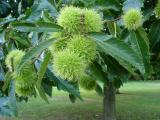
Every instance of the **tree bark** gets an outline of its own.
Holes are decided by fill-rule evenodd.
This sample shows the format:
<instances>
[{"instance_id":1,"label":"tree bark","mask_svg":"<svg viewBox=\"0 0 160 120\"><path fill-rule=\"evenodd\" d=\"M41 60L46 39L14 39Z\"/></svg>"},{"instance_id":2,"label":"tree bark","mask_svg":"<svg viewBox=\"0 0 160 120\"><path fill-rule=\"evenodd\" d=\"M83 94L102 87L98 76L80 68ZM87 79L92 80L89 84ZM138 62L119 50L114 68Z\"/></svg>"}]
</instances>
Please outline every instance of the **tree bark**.
<instances>
[{"instance_id":1,"label":"tree bark","mask_svg":"<svg viewBox=\"0 0 160 120\"><path fill-rule=\"evenodd\" d=\"M108 84L104 87L104 102L103 100L104 104L104 120L116 120L116 115L115 100L115 90L114 86L112 82L108 82L110 83Z\"/></svg>"}]
</instances>

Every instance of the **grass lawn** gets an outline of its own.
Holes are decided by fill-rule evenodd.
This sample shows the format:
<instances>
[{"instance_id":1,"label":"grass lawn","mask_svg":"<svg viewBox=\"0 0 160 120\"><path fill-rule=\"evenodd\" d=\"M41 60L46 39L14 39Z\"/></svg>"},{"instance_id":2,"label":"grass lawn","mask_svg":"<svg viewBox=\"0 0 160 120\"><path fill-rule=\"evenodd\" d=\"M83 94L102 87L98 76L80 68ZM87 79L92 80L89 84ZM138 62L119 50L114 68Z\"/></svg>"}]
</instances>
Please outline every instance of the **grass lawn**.
<instances>
[{"instance_id":1,"label":"grass lawn","mask_svg":"<svg viewBox=\"0 0 160 120\"><path fill-rule=\"evenodd\" d=\"M98 96L95 92L90 92L82 90L81 89L83 98L84 96L84 100L83 102L78 100L77 102L73 104L69 101L68 96L66 93L57 91L55 88L53 91L53 96L50 100L50 104L46 104L44 101L39 98L35 99L36 98L31 98L27 104L23 102L19 104L19 118L12 119L14 118L8 119L11 120L102 120L102 97ZM156 81L152 82L130 82L124 85L120 90L121 94L120 94L116 96L117 98L116 102L117 106L117 114L118 120L160 120L160 81Z\"/></svg>"}]
</instances>

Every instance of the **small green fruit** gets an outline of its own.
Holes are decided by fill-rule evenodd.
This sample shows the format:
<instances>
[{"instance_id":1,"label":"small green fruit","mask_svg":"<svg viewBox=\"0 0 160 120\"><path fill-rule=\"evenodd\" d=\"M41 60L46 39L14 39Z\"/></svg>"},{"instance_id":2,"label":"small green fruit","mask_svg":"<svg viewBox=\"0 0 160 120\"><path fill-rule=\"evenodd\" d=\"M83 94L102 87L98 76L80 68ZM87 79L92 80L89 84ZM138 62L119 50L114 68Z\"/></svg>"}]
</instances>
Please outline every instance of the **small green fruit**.
<instances>
[{"instance_id":1,"label":"small green fruit","mask_svg":"<svg viewBox=\"0 0 160 120\"><path fill-rule=\"evenodd\" d=\"M13 71L12 70L16 70L17 65L19 64L22 58L25 54L26 53L20 50L14 50L10 52L7 56L5 61L6 65L12 73L12 76L15 81L15 90L18 95L23 96L27 96L31 95L34 91L34 86L37 79L36 71L35 70L33 65L29 63L25 64L21 70L17 74L17 71ZM12 69L12 64L13 64L13 68ZM13 63L12 62L13 59Z\"/></svg>"},{"instance_id":2,"label":"small green fruit","mask_svg":"<svg viewBox=\"0 0 160 120\"><path fill-rule=\"evenodd\" d=\"M78 7L69 6L69 7L67 6L62 9L58 18L58 24L64 28L69 34L82 33L95 32L99 32L103 27L103 23L101 18L99 14L93 10L83 9L78 8Z\"/></svg>"},{"instance_id":3,"label":"small green fruit","mask_svg":"<svg viewBox=\"0 0 160 120\"><path fill-rule=\"evenodd\" d=\"M64 50L66 48L68 41L67 39L62 39L55 41L49 48L49 49L53 55L57 52Z\"/></svg>"},{"instance_id":4,"label":"small green fruit","mask_svg":"<svg viewBox=\"0 0 160 120\"><path fill-rule=\"evenodd\" d=\"M71 7L66 6L68 7L65 7L62 9L58 18L58 24L61 26L67 31L71 33L74 33L75 31L78 32L79 30L80 25L81 25L80 21L81 11L78 7L74 7L70 6Z\"/></svg>"},{"instance_id":5,"label":"small green fruit","mask_svg":"<svg viewBox=\"0 0 160 120\"><path fill-rule=\"evenodd\" d=\"M21 96L27 96L31 95L34 91L34 86L36 82L37 78L37 75L33 65L32 65L28 63L29 64L24 65L20 72L17 73L15 70L12 75L14 80L15 80L16 93Z\"/></svg>"},{"instance_id":6,"label":"small green fruit","mask_svg":"<svg viewBox=\"0 0 160 120\"><path fill-rule=\"evenodd\" d=\"M17 66L20 62L23 56L25 55L25 52L22 51L20 50L14 50L12 51L7 55L5 62L6 65L9 68L10 71L12 71L12 69L16 69ZM13 66L12 66L12 60L13 60ZM13 67L13 68L12 68Z\"/></svg>"},{"instance_id":7,"label":"small green fruit","mask_svg":"<svg viewBox=\"0 0 160 120\"><path fill-rule=\"evenodd\" d=\"M23 96L26 97L31 95L35 93L35 89L34 86L30 86L20 87L19 85L17 86L16 82L15 84L15 91L19 96Z\"/></svg>"},{"instance_id":8,"label":"small green fruit","mask_svg":"<svg viewBox=\"0 0 160 120\"><path fill-rule=\"evenodd\" d=\"M62 37L62 33L60 32L53 32L55 33L51 33L49 38L58 38Z\"/></svg>"},{"instance_id":9,"label":"small green fruit","mask_svg":"<svg viewBox=\"0 0 160 120\"><path fill-rule=\"evenodd\" d=\"M14 72L12 76L13 76L14 80L18 83L16 84L19 85L21 87L29 86L34 85L37 79L37 75L33 65L29 64L25 64L27 65L24 65L20 72L17 73L16 71Z\"/></svg>"},{"instance_id":10,"label":"small green fruit","mask_svg":"<svg viewBox=\"0 0 160 120\"><path fill-rule=\"evenodd\" d=\"M95 11L93 10L86 9L83 11L84 15L84 25L86 32L100 32L103 28L103 22L100 15ZM81 27L83 27L82 25Z\"/></svg>"},{"instance_id":11,"label":"small green fruit","mask_svg":"<svg viewBox=\"0 0 160 120\"><path fill-rule=\"evenodd\" d=\"M142 25L142 14L140 10L136 9L131 9L129 10L124 14L123 19L125 27L129 30L135 30Z\"/></svg>"},{"instance_id":12,"label":"small green fruit","mask_svg":"<svg viewBox=\"0 0 160 120\"><path fill-rule=\"evenodd\" d=\"M79 83L81 87L87 90L94 90L96 87L96 81L91 78L90 76L86 75L85 75L80 79Z\"/></svg>"},{"instance_id":13,"label":"small green fruit","mask_svg":"<svg viewBox=\"0 0 160 120\"><path fill-rule=\"evenodd\" d=\"M68 49L71 51L73 51L81 57L88 63L92 62L95 58L96 56L97 51L96 50L96 45L94 41L87 38L83 36L77 35L75 35L68 43Z\"/></svg>"},{"instance_id":14,"label":"small green fruit","mask_svg":"<svg viewBox=\"0 0 160 120\"><path fill-rule=\"evenodd\" d=\"M160 18L160 0L158 0L158 2L155 8L155 14L157 18Z\"/></svg>"},{"instance_id":15,"label":"small green fruit","mask_svg":"<svg viewBox=\"0 0 160 120\"><path fill-rule=\"evenodd\" d=\"M75 81L79 79L84 72L86 67L86 66L83 61L81 57L80 57L76 54L75 53L68 50L64 50L66 51L63 51L56 53L56 55L53 61L53 67L54 71L56 74L58 76L64 79L70 80L71 81Z\"/></svg>"}]
</instances>

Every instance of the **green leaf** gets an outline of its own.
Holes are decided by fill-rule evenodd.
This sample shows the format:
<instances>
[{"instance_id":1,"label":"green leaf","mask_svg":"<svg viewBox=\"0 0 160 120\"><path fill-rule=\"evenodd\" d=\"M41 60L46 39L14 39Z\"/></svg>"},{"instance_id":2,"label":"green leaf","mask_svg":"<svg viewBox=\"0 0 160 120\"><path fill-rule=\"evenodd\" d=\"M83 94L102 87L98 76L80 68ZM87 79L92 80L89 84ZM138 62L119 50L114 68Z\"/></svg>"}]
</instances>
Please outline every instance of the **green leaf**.
<instances>
[{"instance_id":1,"label":"green leaf","mask_svg":"<svg viewBox=\"0 0 160 120\"><path fill-rule=\"evenodd\" d=\"M38 37L38 33L37 32L33 32L31 39L31 42L32 46L36 46L37 45L39 41Z\"/></svg>"},{"instance_id":2,"label":"green leaf","mask_svg":"<svg viewBox=\"0 0 160 120\"><path fill-rule=\"evenodd\" d=\"M39 93L40 97L46 101L48 104L49 102L47 96L46 96L44 88L40 85L42 85L42 80L47 68L49 62L51 57L51 53L50 52L46 52L46 54L42 63L38 72L38 79L36 85L37 88Z\"/></svg>"},{"instance_id":3,"label":"green leaf","mask_svg":"<svg viewBox=\"0 0 160 120\"><path fill-rule=\"evenodd\" d=\"M40 19L42 15L42 12L46 11L50 11L49 12L52 17L56 17L58 14L58 13L54 6L47 0L34 0L34 4L31 9L32 12L31 13L27 19L27 21L34 22L32 21L36 21Z\"/></svg>"},{"instance_id":4,"label":"green leaf","mask_svg":"<svg viewBox=\"0 0 160 120\"><path fill-rule=\"evenodd\" d=\"M62 30L62 29L63 28L58 25L52 23L40 22L33 24L35 23L24 22L18 23L20 22L15 22L11 24L13 28L19 31L24 32L58 32Z\"/></svg>"},{"instance_id":5,"label":"green leaf","mask_svg":"<svg viewBox=\"0 0 160 120\"><path fill-rule=\"evenodd\" d=\"M74 95L70 94L69 95L70 100L73 104L74 102L75 104L76 98Z\"/></svg>"},{"instance_id":6,"label":"green leaf","mask_svg":"<svg viewBox=\"0 0 160 120\"><path fill-rule=\"evenodd\" d=\"M95 62L91 65L90 65L88 70L87 73L88 74L96 80L102 82L102 83L106 83L107 81L107 76L102 70L101 66L96 62Z\"/></svg>"},{"instance_id":7,"label":"green leaf","mask_svg":"<svg viewBox=\"0 0 160 120\"><path fill-rule=\"evenodd\" d=\"M123 81L120 81L122 80L117 78L113 80L115 81L113 82L114 86L118 89L123 85Z\"/></svg>"},{"instance_id":8,"label":"green leaf","mask_svg":"<svg viewBox=\"0 0 160 120\"><path fill-rule=\"evenodd\" d=\"M52 87L55 85L53 81L48 77L46 73L47 73L47 70L49 65L47 63L47 68L44 70L42 71L45 71L44 78L42 75L43 79L39 81L41 81L42 82L38 82L39 80L37 82L37 86L41 86L44 90L45 94L51 97L52 97ZM42 69L42 64L44 64L44 59L43 57L41 61L40 57L37 61L36 59L35 66L36 70L39 71L40 71L41 67ZM47 59L49 58L44 58ZM47 61L46 59L45 61Z\"/></svg>"},{"instance_id":9,"label":"green leaf","mask_svg":"<svg viewBox=\"0 0 160 120\"><path fill-rule=\"evenodd\" d=\"M36 86L39 93L40 97L48 103L49 103L48 99L43 88L40 86Z\"/></svg>"},{"instance_id":10,"label":"green leaf","mask_svg":"<svg viewBox=\"0 0 160 120\"><path fill-rule=\"evenodd\" d=\"M0 107L1 111L0 112L0 116L9 116L9 117L13 116L13 111L9 108L8 103L9 105L9 98L5 96L4 97L0 97Z\"/></svg>"},{"instance_id":11,"label":"green leaf","mask_svg":"<svg viewBox=\"0 0 160 120\"><path fill-rule=\"evenodd\" d=\"M5 19L1 21L0 20L0 25L3 25L11 22L16 21L16 18L11 18L9 19Z\"/></svg>"},{"instance_id":12,"label":"green leaf","mask_svg":"<svg viewBox=\"0 0 160 120\"><path fill-rule=\"evenodd\" d=\"M4 69L3 68L1 64L0 65L0 81L4 81L5 75ZM0 55L0 59L3 57ZM0 50L0 54L1 54L3 54L1 52Z\"/></svg>"},{"instance_id":13,"label":"green leaf","mask_svg":"<svg viewBox=\"0 0 160 120\"><path fill-rule=\"evenodd\" d=\"M3 91L6 91L9 86L10 83L12 79L11 72L7 72L5 75L5 79L4 84L2 88Z\"/></svg>"},{"instance_id":14,"label":"green leaf","mask_svg":"<svg viewBox=\"0 0 160 120\"><path fill-rule=\"evenodd\" d=\"M135 70L132 66L133 65L127 64L125 63L127 62L119 60L119 64L122 66L129 72L134 76L136 75ZM122 75L122 74L121 73L121 75ZM123 75L124 75L124 74L123 73Z\"/></svg>"},{"instance_id":15,"label":"green leaf","mask_svg":"<svg viewBox=\"0 0 160 120\"><path fill-rule=\"evenodd\" d=\"M15 90L14 82L12 79L10 86L9 93L9 97L8 95L9 99L9 106L13 113L13 116L18 116L18 110L16 101Z\"/></svg>"},{"instance_id":16,"label":"green leaf","mask_svg":"<svg viewBox=\"0 0 160 120\"><path fill-rule=\"evenodd\" d=\"M117 34L121 33L120 27L115 23L117 22L111 21L107 21L107 26L111 35L115 37L117 37Z\"/></svg>"},{"instance_id":17,"label":"green leaf","mask_svg":"<svg viewBox=\"0 0 160 120\"><path fill-rule=\"evenodd\" d=\"M149 37L151 48L152 50L160 41L160 33L159 35L160 31L160 20L156 20L158 21L155 21L152 25L150 29L149 36Z\"/></svg>"},{"instance_id":18,"label":"green leaf","mask_svg":"<svg viewBox=\"0 0 160 120\"><path fill-rule=\"evenodd\" d=\"M7 2L9 1L1 0L0 3L0 18L2 18L8 16L11 11L11 7L9 3Z\"/></svg>"},{"instance_id":19,"label":"green leaf","mask_svg":"<svg viewBox=\"0 0 160 120\"><path fill-rule=\"evenodd\" d=\"M94 5L96 0L79 0L80 2L84 4L85 7L93 6Z\"/></svg>"},{"instance_id":20,"label":"green leaf","mask_svg":"<svg viewBox=\"0 0 160 120\"><path fill-rule=\"evenodd\" d=\"M151 16L153 15L155 11L153 9L155 8L147 8L147 9L143 11L143 24L145 21L149 21ZM148 24L148 23L147 22L147 24Z\"/></svg>"},{"instance_id":21,"label":"green leaf","mask_svg":"<svg viewBox=\"0 0 160 120\"><path fill-rule=\"evenodd\" d=\"M47 11L43 13L43 17L42 15L44 21L49 23L53 23L54 22L53 19L48 12L49 11Z\"/></svg>"},{"instance_id":22,"label":"green leaf","mask_svg":"<svg viewBox=\"0 0 160 120\"><path fill-rule=\"evenodd\" d=\"M131 66L132 68L131 64L130 67L128 63L126 67L126 63L122 61L119 59L119 61L118 61L112 57L108 55L106 55L102 53L101 54L102 58L103 57L105 64L107 64L107 79L110 81L112 81L116 78L125 78L123 77L129 74L128 72L132 71L131 70Z\"/></svg>"},{"instance_id":23,"label":"green leaf","mask_svg":"<svg viewBox=\"0 0 160 120\"><path fill-rule=\"evenodd\" d=\"M42 84L42 88L44 89L45 93L46 94L50 97L52 97L52 90L53 86L55 86L54 82L49 80L45 75L46 78L43 79Z\"/></svg>"},{"instance_id":24,"label":"green leaf","mask_svg":"<svg viewBox=\"0 0 160 120\"><path fill-rule=\"evenodd\" d=\"M108 72L108 66L105 62L105 59L101 56L100 52L97 56L96 63L97 61L97 65L98 63L101 67L103 72L107 74Z\"/></svg>"},{"instance_id":25,"label":"green leaf","mask_svg":"<svg viewBox=\"0 0 160 120\"><path fill-rule=\"evenodd\" d=\"M133 31L131 32L129 38L129 40L133 49L137 54L140 59L139 63L140 61L142 65L142 66L144 70L144 74L146 74L147 75L150 71L150 58L149 45L149 41L147 37L147 35L144 30L145 29L139 29L135 31Z\"/></svg>"},{"instance_id":26,"label":"green leaf","mask_svg":"<svg viewBox=\"0 0 160 120\"><path fill-rule=\"evenodd\" d=\"M90 37L96 41L97 45L101 48L100 50L105 53L108 54L114 58L119 61L123 61L127 64L131 65L135 67L143 74L145 73L144 67L142 63L140 62L141 60L134 50L131 49L127 44L122 41L115 38L113 38L109 39L108 38L106 35L106 40L107 39L104 43L105 38L104 36L100 37L93 38L95 37L91 36ZM96 39L99 38L99 40Z\"/></svg>"},{"instance_id":27,"label":"green leaf","mask_svg":"<svg viewBox=\"0 0 160 120\"><path fill-rule=\"evenodd\" d=\"M42 42L38 45L29 50L23 57L20 63L17 67L17 71L20 71L24 64L28 63L29 61L37 55L39 55L43 50L47 48L51 45L52 45L52 43L57 39L53 38L51 39L50 39L46 41Z\"/></svg>"},{"instance_id":28,"label":"green leaf","mask_svg":"<svg viewBox=\"0 0 160 120\"><path fill-rule=\"evenodd\" d=\"M59 79L55 79L58 84L58 89L61 90L67 91L77 97L81 100L83 100L81 96L80 95L79 90L66 80Z\"/></svg>"},{"instance_id":29,"label":"green leaf","mask_svg":"<svg viewBox=\"0 0 160 120\"><path fill-rule=\"evenodd\" d=\"M107 26L109 30L110 34L114 36L116 33L115 34L116 29L115 31L115 24L114 26L115 22L109 21L107 21Z\"/></svg>"},{"instance_id":30,"label":"green leaf","mask_svg":"<svg viewBox=\"0 0 160 120\"><path fill-rule=\"evenodd\" d=\"M104 10L111 10L118 11L122 8L121 7L120 3L116 0L96 0L95 7L97 9L106 11Z\"/></svg>"},{"instance_id":31,"label":"green leaf","mask_svg":"<svg viewBox=\"0 0 160 120\"><path fill-rule=\"evenodd\" d=\"M104 95L103 92L103 88L102 90L101 86L97 85L95 91L96 91L98 95L103 96Z\"/></svg>"},{"instance_id":32,"label":"green leaf","mask_svg":"<svg viewBox=\"0 0 160 120\"><path fill-rule=\"evenodd\" d=\"M38 72L38 77L37 86L40 87L42 82L43 77L46 71L48 65L51 57L51 53L50 52L46 52L46 54L40 68Z\"/></svg>"},{"instance_id":33,"label":"green leaf","mask_svg":"<svg viewBox=\"0 0 160 120\"><path fill-rule=\"evenodd\" d=\"M30 45L29 40L27 38L23 37L23 39L21 36L15 35L17 36L11 35L10 34L10 38L14 40L15 40L15 43L17 41L18 42L26 47L29 47Z\"/></svg>"},{"instance_id":34,"label":"green leaf","mask_svg":"<svg viewBox=\"0 0 160 120\"><path fill-rule=\"evenodd\" d=\"M91 32L93 33L89 33L89 35L90 37L95 39L97 41L106 41L112 38L114 36L110 35L109 35L105 33Z\"/></svg>"},{"instance_id":35,"label":"green leaf","mask_svg":"<svg viewBox=\"0 0 160 120\"><path fill-rule=\"evenodd\" d=\"M130 9L141 9L144 5L144 0L126 0L123 5L123 11L125 11L125 12L129 10Z\"/></svg>"},{"instance_id":36,"label":"green leaf","mask_svg":"<svg viewBox=\"0 0 160 120\"><path fill-rule=\"evenodd\" d=\"M0 117L1 115L4 116L2 115L7 116L16 116L17 118L18 112L17 104L16 100L15 91L14 80L11 80L10 83L9 87L7 88L9 88L8 91L8 96L4 96L2 97L1 95L0 100Z\"/></svg>"},{"instance_id":37,"label":"green leaf","mask_svg":"<svg viewBox=\"0 0 160 120\"><path fill-rule=\"evenodd\" d=\"M62 80L61 78L56 77L55 73L54 75L54 70L50 68L52 67L50 65L46 71L46 74L48 78L56 83L57 87L59 90L63 90L68 92L76 97L78 97L81 101L82 99L82 98L79 91L76 87L66 80Z\"/></svg>"}]
</instances>

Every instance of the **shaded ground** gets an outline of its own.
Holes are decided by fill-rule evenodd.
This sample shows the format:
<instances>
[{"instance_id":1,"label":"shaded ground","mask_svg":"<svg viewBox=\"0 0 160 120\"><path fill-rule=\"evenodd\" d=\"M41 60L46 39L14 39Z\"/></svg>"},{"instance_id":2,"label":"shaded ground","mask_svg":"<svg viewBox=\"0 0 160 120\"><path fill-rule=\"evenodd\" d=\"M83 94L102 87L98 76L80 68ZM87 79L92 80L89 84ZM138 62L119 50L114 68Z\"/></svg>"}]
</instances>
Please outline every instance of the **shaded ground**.
<instances>
[{"instance_id":1,"label":"shaded ground","mask_svg":"<svg viewBox=\"0 0 160 120\"><path fill-rule=\"evenodd\" d=\"M82 90L82 96L84 97L84 101L83 102L78 100L75 104L70 103L70 102L68 98L68 94L64 93L65 92L60 92L55 89L53 92L53 98L50 99L50 104L46 104L44 101L39 98L38 99L32 98L30 100L28 104L24 103L24 102L19 104L19 114L20 114L19 118L15 118L7 119L8 120L101 120L102 116L102 97L98 96L95 92L90 92ZM131 82L124 85L120 90L121 94L117 95L117 114L118 120L160 120L160 81L157 81L153 82Z\"/></svg>"}]
</instances>

